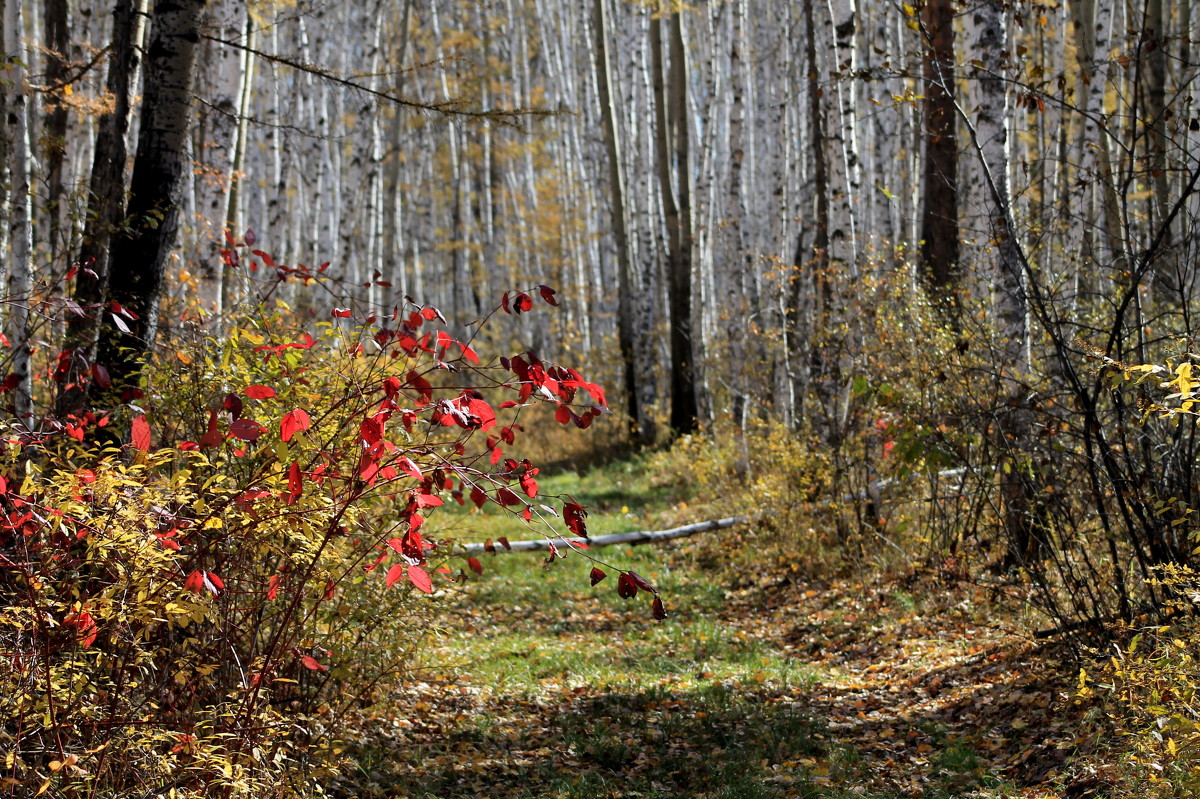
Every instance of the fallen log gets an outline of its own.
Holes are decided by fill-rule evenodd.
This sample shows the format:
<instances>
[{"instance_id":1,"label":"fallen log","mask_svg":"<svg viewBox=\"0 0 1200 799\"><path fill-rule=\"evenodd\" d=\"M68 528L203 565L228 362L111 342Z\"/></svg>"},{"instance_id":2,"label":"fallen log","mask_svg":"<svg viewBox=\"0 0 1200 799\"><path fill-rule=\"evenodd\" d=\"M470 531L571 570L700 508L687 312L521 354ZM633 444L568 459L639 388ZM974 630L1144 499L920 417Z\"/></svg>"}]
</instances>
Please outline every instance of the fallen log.
<instances>
[{"instance_id":1,"label":"fallen log","mask_svg":"<svg viewBox=\"0 0 1200 799\"><path fill-rule=\"evenodd\" d=\"M552 543L557 549L565 549L574 546L584 545L590 548L629 543L633 544L666 541L686 537L708 531L727 528L749 521L750 516L736 516L715 520L707 521L659 531L639 531L596 536L586 538L551 538L512 542L508 545L510 551L526 551L547 550ZM468 552L484 552L485 544L474 543L465 545ZM503 546L495 546L496 552L507 551Z\"/></svg>"}]
</instances>

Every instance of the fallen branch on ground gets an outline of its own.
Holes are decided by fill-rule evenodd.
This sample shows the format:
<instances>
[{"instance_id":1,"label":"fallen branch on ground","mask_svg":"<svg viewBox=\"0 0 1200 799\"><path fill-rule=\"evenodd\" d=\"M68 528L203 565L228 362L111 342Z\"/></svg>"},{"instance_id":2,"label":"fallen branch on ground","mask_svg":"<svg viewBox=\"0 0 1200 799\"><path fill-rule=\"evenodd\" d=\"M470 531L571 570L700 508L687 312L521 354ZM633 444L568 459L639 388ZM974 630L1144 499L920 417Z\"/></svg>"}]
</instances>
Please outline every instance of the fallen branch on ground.
<instances>
[{"instance_id":1,"label":"fallen branch on ground","mask_svg":"<svg viewBox=\"0 0 1200 799\"><path fill-rule=\"evenodd\" d=\"M515 551L548 550L551 544L560 549L583 545L592 548L617 544L658 542L686 537L703 532L731 527L750 520L749 516L735 516L658 531L639 531L596 536L586 538L552 538L514 542L510 542L508 550ZM485 551L485 545L476 543L465 546L467 552L478 552ZM497 546L496 551L506 551L504 547Z\"/></svg>"}]
</instances>

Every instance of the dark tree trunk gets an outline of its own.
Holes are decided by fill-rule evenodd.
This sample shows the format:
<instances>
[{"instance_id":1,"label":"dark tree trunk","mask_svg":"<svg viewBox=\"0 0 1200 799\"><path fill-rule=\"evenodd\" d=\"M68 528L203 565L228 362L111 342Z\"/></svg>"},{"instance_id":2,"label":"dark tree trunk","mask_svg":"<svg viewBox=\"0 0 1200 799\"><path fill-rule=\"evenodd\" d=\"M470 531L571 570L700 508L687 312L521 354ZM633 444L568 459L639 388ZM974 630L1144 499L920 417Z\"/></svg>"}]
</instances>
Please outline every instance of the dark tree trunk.
<instances>
[{"instance_id":1,"label":"dark tree trunk","mask_svg":"<svg viewBox=\"0 0 1200 799\"><path fill-rule=\"evenodd\" d=\"M923 170L923 190L924 206L922 216L921 273L931 297L944 303L953 304L959 257L957 138L954 102L954 37L952 0L929 0L924 9L924 27L928 38L924 43L925 98L923 107L925 148Z\"/></svg>"},{"instance_id":2,"label":"dark tree trunk","mask_svg":"<svg viewBox=\"0 0 1200 799\"><path fill-rule=\"evenodd\" d=\"M89 185L89 201L72 298L82 311L68 318L64 349L70 356L56 377L60 388L55 408L60 416L79 411L85 402L87 373L95 359L100 325L101 307L107 291L109 267L109 249L113 234L124 215L126 140L129 123L131 80L136 70L137 53L135 40L138 23L135 14L136 0L117 0L113 10L113 39L109 58L106 90L113 99L113 107L98 118L94 156Z\"/></svg>"},{"instance_id":3,"label":"dark tree trunk","mask_svg":"<svg viewBox=\"0 0 1200 799\"><path fill-rule=\"evenodd\" d=\"M692 259L691 189L689 168L690 146L687 113L687 93L686 54L679 11L670 15L670 62L668 71L663 54L663 32L660 18L652 19L650 31L655 90L658 172L667 232L668 271L668 299L670 318L670 378L671 392L670 427L677 433L691 432L697 428L699 414L692 343L691 275Z\"/></svg>"},{"instance_id":4,"label":"dark tree trunk","mask_svg":"<svg viewBox=\"0 0 1200 799\"><path fill-rule=\"evenodd\" d=\"M68 107L61 101L68 72L69 54L68 15L68 0L44 0L44 34L47 51L45 81L51 90L47 97L45 119L44 159L46 174L46 212L48 219L48 236L52 255L57 256L67 245L62 233L63 201L65 196L64 165L67 139Z\"/></svg>"},{"instance_id":5,"label":"dark tree trunk","mask_svg":"<svg viewBox=\"0 0 1200 799\"><path fill-rule=\"evenodd\" d=\"M130 224L113 238L107 297L138 317L126 323L131 332L125 335L114 323L111 313L103 313L97 360L108 368L114 388L136 384L143 358L152 345L157 323L159 300L168 258L175 242L182 197L182 177L188 165L185 144L191 118L192 82L195 70L200 23L206 0L158 0L154 9L152 34L145 63L145 90L136 157L131 179L127 215Z\"/></svg>"}]
</instances>

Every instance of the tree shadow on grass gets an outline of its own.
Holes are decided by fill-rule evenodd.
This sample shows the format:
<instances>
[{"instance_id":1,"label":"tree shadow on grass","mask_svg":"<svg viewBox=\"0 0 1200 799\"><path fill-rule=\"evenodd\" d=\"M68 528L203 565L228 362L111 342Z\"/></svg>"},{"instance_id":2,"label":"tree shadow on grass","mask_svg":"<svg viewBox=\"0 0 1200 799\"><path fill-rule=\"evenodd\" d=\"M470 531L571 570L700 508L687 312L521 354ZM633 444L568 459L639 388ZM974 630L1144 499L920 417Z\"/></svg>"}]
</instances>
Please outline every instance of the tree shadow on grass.
<instances>
[{"instance_id":1,"label":"tree shadow on grass","mask_svg":"<svg viewBox=\"0 0 1200 799\"><path fill-rule=\"evenodd\" d=\"M335 785L338 795L366 797L551 797L720 797L724 799L777 799L818 794L810 769L829 759L829 739L819 722L798 705L791 693L721 684L708 684L686 690L654 687L644 690L595 692L590 689L576 689L542 697L504 698L485 707L434 710L434 716L450 718L438 730L426 729L421 741L392 739L393 747L378 737L350 746L349 755L359 765Z\"/></svg>"}]
</instances>

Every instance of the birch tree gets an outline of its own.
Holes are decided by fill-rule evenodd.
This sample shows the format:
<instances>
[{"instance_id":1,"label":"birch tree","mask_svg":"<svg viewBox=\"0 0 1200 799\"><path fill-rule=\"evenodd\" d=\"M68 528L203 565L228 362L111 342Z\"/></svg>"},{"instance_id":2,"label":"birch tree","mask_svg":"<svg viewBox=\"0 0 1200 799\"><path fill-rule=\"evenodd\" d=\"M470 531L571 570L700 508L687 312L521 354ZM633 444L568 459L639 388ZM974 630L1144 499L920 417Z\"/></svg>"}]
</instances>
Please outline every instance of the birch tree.
<instances>
[{"instance_id":1,"label":"birch tree","mask_svg":"<svg viewBox=\"0 0 1200 799\"><path fill-rule=\"evenodd\" d=\"M1009 186L1009 139L1007 125L1010 102L1005 76L1008 49L1007 18L1000 0L982 0L969 15L968 24L972 55L977 62L973 86L974 94L969 122L978 163L972 195L977 198L977 208L987 209L987 249L993 252L993 303L997 337L997 363L1004 407L1000 412L1001 447L1009 459L1000 477L1004 509L1004 521L1010 544L1011 556L1023 563L1039 554L1031 517L1030 488L1024 478L1020 454L1026 446L1032 427L1026 383L1030 365L1030 336L1025 273L1014 227Z\"/></svg>"},{"instance_id":2,"label":"birch tree","mask_svg":"<svg viewBox=\"0 0 1200 799\"><path fill-rule=\"evenodd\" d=\"M7 186L7 237L10 255L7 265L7 336L13 347L11 373L14 377L13 396L13 413L18 422L27 426L33 424L33 401L30 369L31 339L29 304L32 299L33 271L33 232L31 182L31 150L27 77L24 65L30 59L23 42L24 17L22 0L6 0L3 10L3 38L6 66L4 135L9 167Z\"/></svg>"}]
</instances>

